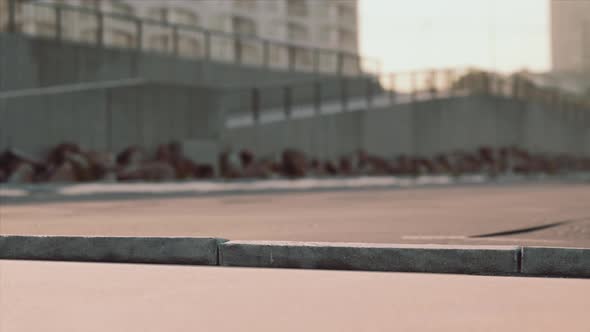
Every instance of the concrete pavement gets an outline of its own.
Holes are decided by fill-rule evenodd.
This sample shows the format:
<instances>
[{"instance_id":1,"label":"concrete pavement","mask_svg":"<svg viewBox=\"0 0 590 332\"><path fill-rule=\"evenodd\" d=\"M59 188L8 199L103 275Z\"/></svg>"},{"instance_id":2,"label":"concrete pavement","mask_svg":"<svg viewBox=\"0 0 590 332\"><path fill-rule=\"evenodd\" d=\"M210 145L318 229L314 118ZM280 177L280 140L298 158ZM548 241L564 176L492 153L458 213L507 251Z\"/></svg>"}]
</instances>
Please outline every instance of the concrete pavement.
<instances>
[{"instance_id":1,"label":"concrete pavement","mask_svg":"<svg viewBox=\"0 0 590 332\"><path fill-rule=\"evenodd\" d=\"M587 309L590 305L590 280L494 277L401 273L351 272L144 265L9 261L0 261L0 332L39 331L85 331L89 332L118 331L182 331L211 330L220 331L454 331L564 331L577 332L588 331Z\"/></svg>"},{"instance_id":2,"label":"concrete pavement","mask_svg":"<svg viewBox=\"0 0 590 332\"><path fill-rule=\"evenodd\" d=\"M241 195L237 196L193 197L108 201L61 202L38 204L1 204L0 209L0 234L49 235L159 236L186 236L219 237L235 240L264 240L385 243L428 243L534 245L590 247L590 187L586 184L518 184L514 185L477 185L452 187L295 193Z\"/></svg>"}]
</instances>

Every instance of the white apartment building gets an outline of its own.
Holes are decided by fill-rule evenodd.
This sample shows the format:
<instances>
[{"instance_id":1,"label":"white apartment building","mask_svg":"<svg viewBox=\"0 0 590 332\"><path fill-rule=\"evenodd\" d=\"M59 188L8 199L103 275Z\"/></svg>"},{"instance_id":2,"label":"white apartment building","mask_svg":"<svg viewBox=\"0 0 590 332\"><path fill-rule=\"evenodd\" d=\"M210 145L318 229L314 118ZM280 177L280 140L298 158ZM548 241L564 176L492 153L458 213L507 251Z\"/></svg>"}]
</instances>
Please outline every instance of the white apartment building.
<instances>
[{"instance_id":1,"label":"white apartment building","mask_svg":"<svg viewBox=\"0 0 590 332\"><path fill-rule=\"evenodd\" d=\"M295 65L304 68L310 68L318 56L320 70L332 71L339 61L333 53L325 52L314 55L312 48L328 49L358 54L358 0L35 0L39 2L51 2L96 9L109 13L117 13L156 21L204 28L228 33L227 35L211 34L209 42L210 56L215 59L233 61L239 56L241 62L257 64L266 56L271 66L284 66L295 59ZM136 47L140 35L142 48L163 52L177 52L180 56L193 57L202 56L205 49L205 35L198 30L181 29L176 32L163 26L143 23L139 35L136 22L105 16L103 23L103 44L118 47ZM98 37L98 21L93 15L67 10L61 13L61 38L95 43ZM54 10L32 5L26 5L19 9L19 29L26 33L50 37L55 35L57 29ZM259 38L235 40L230 34L258 37L278 42L269 42L267 49ZM357 63L349 62L343 66L352 67L359 66L357 58ZM9 0L0 0L4 4ZM298 45L293 47L286 44Z\"/></svg>"},{"instance_id":2,"label":"white apartment building","mask_svg":"<svg viewBox=\"0 0 590 332\"><path fill-rule=\"evenodd\" d=\"M590 0L551 0L551 33L552 63L553 71L561 73L590 74Z\"/></svg>"}]
</instances>

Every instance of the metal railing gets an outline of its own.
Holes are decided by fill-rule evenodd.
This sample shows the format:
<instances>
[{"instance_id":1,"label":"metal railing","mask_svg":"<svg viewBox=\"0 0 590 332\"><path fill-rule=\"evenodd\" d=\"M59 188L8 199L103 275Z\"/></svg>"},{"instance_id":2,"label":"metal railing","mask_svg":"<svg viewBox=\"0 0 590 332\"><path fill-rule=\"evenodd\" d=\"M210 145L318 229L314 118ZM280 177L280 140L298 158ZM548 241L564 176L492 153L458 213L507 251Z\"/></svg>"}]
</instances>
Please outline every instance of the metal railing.
<instances>
[{"instance_id":1,"label":"metal railing","mask_svg":"<svg viewBox=\"0 0 590 332\"><path fill-rule=\"evenodd\" d=\"M530 81L516 74L506 76L475 69L445 69L415 72L388 74L377 77L349 78L343 77L332 80L324 80L313 79L292 83L253 86L248 88L235 89L227 94L233 102L226 110L226 127L239 127L271 122L343 112L369 110L373 108L445 98L476 95L501 97L530 102L540 103L557 112L561 112L567 116L573 114L575 119L590 122L590 102L586 99L552 88L539 87Z\"/></svg>"},{"instance_id":2,"label":"metal railing","mask_svg":"<svg viewBox=\"0 0 590 332\"><path fill-rule=\"evenodd\" d=\"M8 10L0 14L0 28L12 32L29 34L58 40L88 43L98 47L113 47L132 48L138 51L150 51L197 59L220 61L284 70L339 74L334 80L310 80L233 89L231 93L236 96L227 113L229 117L246 114L258 122L266 114L280 112L286 118L297 117L297 109L306 109L308 113L316 114L354 109L368 109L372 107L449 96L462 93L475 94L479 93L547 103L557 110L572 111L589 109L588 100L551 88L540 87L516 74L507 76L474 69L444 69L399 73L383 73L379 61L352 53L213 30L191 25L166 23L161 21L61 4L8 0Z\"/></svg>"},{"instance_id":3,"label":"metal railing","mask_svg":"<svg viewBox=\"0 0 590 332\"><path fill-rule=\"evenodd\" d=\"M280 41L220 31L184 24L175 24L152 19L56 3L34 2L18 2L14 0L8 0L6 24L0 24L0 29L16 33L21 33L63 41L71 41L91 44L100 47L115 47L165 53L181 57L227 62L282 70L340 74L350 76L366 73L379 73L381 65L378 60L361 56L356 53L324 48L320 48L298 43Z\"/></svg>"}]
</instances>

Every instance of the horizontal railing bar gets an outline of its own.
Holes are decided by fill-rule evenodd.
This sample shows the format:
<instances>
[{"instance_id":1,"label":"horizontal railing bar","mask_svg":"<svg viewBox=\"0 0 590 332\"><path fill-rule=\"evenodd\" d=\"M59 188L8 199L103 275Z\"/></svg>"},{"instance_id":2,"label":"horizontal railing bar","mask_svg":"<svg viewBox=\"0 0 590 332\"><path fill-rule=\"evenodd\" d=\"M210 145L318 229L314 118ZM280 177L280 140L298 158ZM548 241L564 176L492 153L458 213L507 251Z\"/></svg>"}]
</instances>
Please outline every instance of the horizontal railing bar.
<instances>
[{"instance_id":1,"label":"horizontal railing bar","mask_svg":"<svg viewBox=\"0 0 590 332\"><path fill-rule=\"evenodd\" d=\"M24 3L20 6L34 6L50 8L54 8L58 7L64 10L68 10L97 15L101 15L105 18L113 18L127 20L131 23L135 23L139 21L143 24L153 25L157 25L161 27L173 29L177 28L185 30L197 31L203 33L208 33L214 36L221 36L233 39L237 38L241 40L246 39L263 43L267 42L273 45L298 48L303 49L307 49L313 52L327 53L336 55L341 54L344 56L356 57L378 61L378 60L363 56L358 53L342 50L313 46L308 44L293 42L289 42L245 34L222 31L193 25L178 23L172 23L160 21L155 19L140 17L136 15L131 15L112 12L107 12L95 9L88 8L66 4L36 2L34 3Z\"/></svg>"}]
</instances>

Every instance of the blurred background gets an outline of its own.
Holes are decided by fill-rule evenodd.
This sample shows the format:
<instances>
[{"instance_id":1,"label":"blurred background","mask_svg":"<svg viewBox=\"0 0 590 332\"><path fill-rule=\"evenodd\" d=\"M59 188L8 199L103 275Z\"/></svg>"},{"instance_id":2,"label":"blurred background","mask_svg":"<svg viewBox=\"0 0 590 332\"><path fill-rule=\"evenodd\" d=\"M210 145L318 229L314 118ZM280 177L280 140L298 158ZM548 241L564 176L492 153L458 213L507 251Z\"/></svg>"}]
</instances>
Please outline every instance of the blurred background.
<instances>
[{"instance_id":1,"label":"blurred background","mask_svg":"<svg viewBox=\"0 0 590 332\"><path fill-rule=\"evenodd\" d=\"M0 152L0 181L11 183L195 179L204 178L260 178L317 176L396 175L403 176L477 174L551 174L589 170L590 141L590 1L550 0L412 0L101 0L0 0Z\"/></svg>"}]
</instances>

